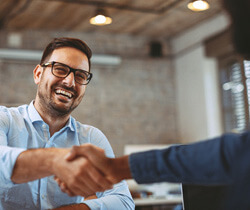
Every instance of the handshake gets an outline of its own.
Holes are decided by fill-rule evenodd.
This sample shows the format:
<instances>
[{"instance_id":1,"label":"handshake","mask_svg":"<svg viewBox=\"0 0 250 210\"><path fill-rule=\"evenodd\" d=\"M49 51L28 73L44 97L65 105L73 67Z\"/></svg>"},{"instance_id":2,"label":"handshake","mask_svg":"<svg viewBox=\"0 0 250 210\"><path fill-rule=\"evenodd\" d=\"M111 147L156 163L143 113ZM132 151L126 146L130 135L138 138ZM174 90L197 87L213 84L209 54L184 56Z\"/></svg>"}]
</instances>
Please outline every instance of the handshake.
<instances>
[{"instance_id":1,"label":"handshake","mask_svg":"<svg viewBox=\"0 0 250 210\"><path fill-rule=\"evenodd\" d=\"M64 164L70 165L70 170L65 172L65 168L63 164L59 164L55 167L55 171L58 171L55 176L55 180L58 184L62 191L66 193L70 196L74 196L79 195L85 197L92 195L98 192L104 191L112 188L114 184L119 182L124 179L132 178L129 166L128 160L128 156L125 156L117 158L110 158L106 157L104 150L95 146L91 144L86 144L79 146L74 146L67 154L62 162L66 162Z\"/></svg>"}]
</instances>

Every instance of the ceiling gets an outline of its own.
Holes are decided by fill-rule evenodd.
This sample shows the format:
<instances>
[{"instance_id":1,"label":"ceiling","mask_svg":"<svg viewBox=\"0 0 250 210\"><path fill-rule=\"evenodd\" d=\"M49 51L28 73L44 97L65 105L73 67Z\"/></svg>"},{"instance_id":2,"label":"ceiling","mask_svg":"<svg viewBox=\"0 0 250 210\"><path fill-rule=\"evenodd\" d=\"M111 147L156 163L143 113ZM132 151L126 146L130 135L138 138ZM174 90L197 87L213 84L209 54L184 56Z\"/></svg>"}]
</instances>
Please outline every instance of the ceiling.
<instances>
[{"instance_id":1,"label":"ceiling","mask_svg":"<svg viewBox=\"0 0 250 210\"><path fill-rule=\"evenodd\" d=\"M205 20L222 12L220 0L207 0L210 4L210 9L202 12L191 12L186 6L189 0L1 0L0 9L0 26L2 30L13 30L17 31L26 30L57 30L83 32L91 32L117 34L126 34L158 38L170 38L179 33ZM102 8L106 9L108 13L113 19L113 24L105 26L94 26L89 24L89 19L95 12L98 6Z\"/></svg>"}]
</instances>

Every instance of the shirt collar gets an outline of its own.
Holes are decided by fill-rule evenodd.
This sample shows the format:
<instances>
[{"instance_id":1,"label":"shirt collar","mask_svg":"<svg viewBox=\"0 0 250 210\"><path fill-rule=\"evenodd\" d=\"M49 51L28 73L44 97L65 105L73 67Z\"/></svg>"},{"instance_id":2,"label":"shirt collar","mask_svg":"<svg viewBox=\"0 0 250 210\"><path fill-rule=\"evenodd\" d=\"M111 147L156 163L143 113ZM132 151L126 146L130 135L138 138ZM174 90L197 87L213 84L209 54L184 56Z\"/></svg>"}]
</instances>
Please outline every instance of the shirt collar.
<instances>
[{"instance_id":1,"label":"shirt collar","mask_svg":"<svg viewBox=\"0 0 250 210\"><path fill-rule=\"evenodd\" d=\"M29 118L31 119L32 123L37 122L44 122L40 115L34 106L34 100L31 100L33 101L29 104L28 109ZM65 127L68 127L72 130L70 131L75 131L75 122L74 117L73 119L71 115L70 117L67 123L66 123Z\"/></svg>"}]
</instances>

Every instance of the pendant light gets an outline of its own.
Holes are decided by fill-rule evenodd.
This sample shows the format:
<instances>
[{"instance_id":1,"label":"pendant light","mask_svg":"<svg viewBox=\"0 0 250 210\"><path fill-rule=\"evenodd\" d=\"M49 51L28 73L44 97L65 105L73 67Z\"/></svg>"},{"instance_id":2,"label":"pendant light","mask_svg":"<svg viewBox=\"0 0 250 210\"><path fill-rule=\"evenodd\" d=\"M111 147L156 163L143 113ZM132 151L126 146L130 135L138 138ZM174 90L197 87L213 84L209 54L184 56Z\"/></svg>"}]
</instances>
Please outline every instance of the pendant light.
<instances>
[{"instance_id":1,"label":"pendant light","mask_svg":"<svg viewBox=\"0 0 250 210\"><path fill-rule=\"evenodd\" d=\"M207 1L203 0L192 0L187 6L190 10L195 11L203 11L209 9L210 6L209 5Z\"/></svg>"},{"instance_id":2,"label":"pendant light","mask_svg":"<svg viewBox=\"0 0 250 210\"><path fill-rule=\"evenodd\" d=\"M90 19L90 23L93 25L104 26L102 25L107 25L112 23L112 18L107 15L106 11L103 10L105 9L99 9L101 8L97 9L96 14L95 12L95 16Z\"/></svg>"}]
</instances>

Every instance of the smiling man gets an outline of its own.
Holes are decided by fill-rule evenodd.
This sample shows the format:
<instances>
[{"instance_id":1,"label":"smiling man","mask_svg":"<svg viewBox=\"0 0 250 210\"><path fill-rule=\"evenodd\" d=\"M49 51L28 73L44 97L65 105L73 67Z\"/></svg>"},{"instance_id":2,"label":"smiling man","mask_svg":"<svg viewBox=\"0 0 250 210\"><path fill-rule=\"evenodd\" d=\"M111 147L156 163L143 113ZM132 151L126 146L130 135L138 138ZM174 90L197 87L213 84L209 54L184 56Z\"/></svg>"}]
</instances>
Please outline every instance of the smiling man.
<instances>
[{"instance_id":1,"label":"smiling man","mask_svg":"<svg viewBox=\"0 0 250 210\"><path fill-rule=\"evenodd\" d=\"M34 80L38 87L35 99L30 104L12 108L0 107L0 210L33 209L53 209L58 208L67 210L68 209L134 209L134 204L127 186L124 182L120 182L111 189L111 183L102 177L102 174L90 164L89 160L82 156L72 161L66 161L65 156L73 145L80 145L88 143L95 145L104 149L107 156L114 157L112 149L107 139L101 131L91 126L82 124L75 120L70 114L80 103L85 93L86 87L92 77L92 73L90 73L90 65L91 51L87 45L79 39L67 38L56 38L46 48L43 54L40 64L35 67L34 72ZM61 180L71 189L71 197L61 191L54 179L54 175ZM90 194L92 199L87 199Z\"/></svg>"},{"instance_id":2,"label":"smiling man","mask_svg":"<svg viewBox=\"0 0 250 210\"><path fill-rule=\"evenodd\" d=\"M48 123L50 126L51 135L64 123L69 119L69 115L80 103L84 95L86 88L86 82L87 84L93 75L89 72L89 65L87 56L82 52L77 49L70 47L65 47L63 48L55 49L52 53L49 59L42 60L39 66L38 64L34 71L34 78L35 82L38 86L37 94L34 105L39 113L46 123Z\"/></svg>"}]
</instances>

